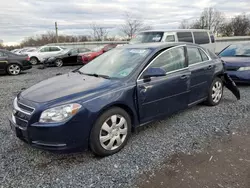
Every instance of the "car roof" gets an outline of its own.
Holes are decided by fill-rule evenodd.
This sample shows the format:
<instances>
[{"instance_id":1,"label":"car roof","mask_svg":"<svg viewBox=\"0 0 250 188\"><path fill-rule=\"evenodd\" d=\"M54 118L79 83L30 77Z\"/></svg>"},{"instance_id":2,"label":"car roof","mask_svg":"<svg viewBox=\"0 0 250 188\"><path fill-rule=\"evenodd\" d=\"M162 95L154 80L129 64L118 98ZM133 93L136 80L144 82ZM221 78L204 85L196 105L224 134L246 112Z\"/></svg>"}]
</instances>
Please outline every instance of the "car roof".
<instances>
[{"instance_id":1,"label":"car roof","mask_svg":"<svg viewBox=\"0 0 250 188\"><path fill-rule=\"evenodd\" d=\"M124 48L128 49L133 48L143 48L147 49L145 48L152 49L159 49L172 47L176 46L185 45L200 47L199 45L191 43L185 42L155 42L153 43L144 43L134 44L130 44L119 47L117 48Z\"/></svg>"},{"instance_id":2,"label":"car roof","mask_svg":"<svg viewBox=\"0 0 250 188\"><path fill-rule=\"evenodd\" d=\"M197 31L210 32L210 30L200 29L159 29L155 30L147 30L139 32L137 33L150 32L192 32L193 30L193 32Z\"/></svg>"}]
</instances>

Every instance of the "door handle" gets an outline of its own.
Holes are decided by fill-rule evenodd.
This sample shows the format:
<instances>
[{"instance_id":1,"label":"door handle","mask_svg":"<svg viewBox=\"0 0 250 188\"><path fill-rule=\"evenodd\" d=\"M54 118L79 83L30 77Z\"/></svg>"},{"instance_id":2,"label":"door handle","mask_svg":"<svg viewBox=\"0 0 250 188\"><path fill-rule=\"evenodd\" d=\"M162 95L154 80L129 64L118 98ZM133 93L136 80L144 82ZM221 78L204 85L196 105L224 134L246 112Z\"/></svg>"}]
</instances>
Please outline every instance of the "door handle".
<instances>
[{"instance_id":1,"label":"door handle","mask_svg":"<svg viewBox=\"0 0 250 188\"><path fill-rule=\"evenodd\" d=\"M211 69L213 68L213 65L209 65L206 69L210 70Z\"/></svg>"},{"instance_id":2,"label":"door handle","mask_svg":"<svg viewBox=\"0 0 250 188\"><path fill-rule=\"evenodd\" d=\"M183 75L179 78L184 79L188 78L188 76L187 75Z\"/></svg>"}]
</instances>

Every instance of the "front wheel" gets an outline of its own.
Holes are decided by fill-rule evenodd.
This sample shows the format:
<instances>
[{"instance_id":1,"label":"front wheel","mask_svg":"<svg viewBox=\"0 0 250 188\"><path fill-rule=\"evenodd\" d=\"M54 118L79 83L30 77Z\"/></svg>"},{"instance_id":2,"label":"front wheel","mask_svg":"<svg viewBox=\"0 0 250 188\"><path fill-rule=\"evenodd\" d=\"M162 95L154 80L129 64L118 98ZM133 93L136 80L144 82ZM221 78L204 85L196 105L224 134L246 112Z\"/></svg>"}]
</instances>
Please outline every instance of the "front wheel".
<instances>
[{"instance_id":1,"label":"front wheel","mask_svg":"<svg viewBox=\"0 0 250 188\"><path fill-rule=\"evenodd\" d=\"M219 104L222 98L223 94L223 83L221 79L217 77L213 80L213 81L210 87L208 95L208 100L207 98L206 104L210 106L215 106Z\"/></svg>"},{"instance_id":2,"label":"front wheel","mask_svg":"<svg viewBox=\"0 0 250 188\"><path fill-rule=\"evenodd\" d=\"M126 144L129 137L131 133L131 119L127 112L120 108L116 107L111 109L110 109L103 113L97 120L92 129L90 137L90 147L91 149L96 155L101 156L106 156L111 155L121 150Z\"/></svg>"},{"instance_id":3,"label":"front wheel","mask_svg":"<svg viewBox=\"0 0 250 188\"><path fill-rule=\"evenodd\" d=\"M62 67L63 65L63 61L60 59L56 59L55 62L56 67Z\"/></svg>"}]
</instances>

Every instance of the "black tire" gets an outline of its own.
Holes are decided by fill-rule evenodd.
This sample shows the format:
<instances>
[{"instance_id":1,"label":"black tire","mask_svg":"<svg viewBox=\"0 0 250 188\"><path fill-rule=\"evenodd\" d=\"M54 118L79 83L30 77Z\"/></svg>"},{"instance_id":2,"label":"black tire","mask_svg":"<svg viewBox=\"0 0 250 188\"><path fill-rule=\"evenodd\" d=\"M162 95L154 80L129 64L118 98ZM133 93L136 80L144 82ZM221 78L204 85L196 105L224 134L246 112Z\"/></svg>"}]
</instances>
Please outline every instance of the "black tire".
<instances>
[{"instance_id":1,"label":"black tire","mask_svg":"<svg viewBox=\"0 0 250 188\"><path fill-rule=\"evenodd\" d=\"M219 104L222 98L223 94L223 84L222 80L218 77L214 78L214 79L209 89L208 96L207 100L206 100L205 104L209 106L215 106ZM219 83L221 86L221 92L220 96L221 95L218 100L216 100L213 98L213 94L214 94L213 88L217 86L215 85Z\"/></svg>"},{"instance_id":2,"label":"black tire","mask_svg":"<svg viewBox=\"0 0 250 188\"><path fill-rule=\"evenodd\" d=\"M10 75L16 75L20 74L21 70L21 66L18 64L9 64L7 67L7 73Z\"/></svg>"},{"instance_id":3,"label":"black tire","mask_svg":"<svg viewBox=\"0 0 250 188\"><path fill-rule=\"evenodd\" d=\"M33 65L37 65L39 61L36 57L31 57L30 59L30 63Z\"/></svg>"},{"instance_id":4,"label":"black tire","mask_svg":"<svg viewBox=\"0 0 250 188\"><path fill-rule=\"evenodd\" d=\"M90 148L95 155L104 157L105 156L111 155L116 153L122 149L126 144L131 133L131 119L127 112L124 110L118 107L114 107L104 112L97 120L92 128L89 140ZM114 115L119 115L125 119L127 124L127 134L122 143L118 148L112 150L108 150L103 147L100 140L101 133L101 129L104 123L107 122L108 119ZM109 133L107 134L111 134L113 133ZM120 135L119 133L119 137L120 139Z\"/></svg>"},{"instance_id":5,"label":"black tire","mask_svg":"<svg viewBox=\"0 0 250 188\"><path fill-rule=\"evenodd\" d=\"M58 67L62 67L63 66L63 62L62 59L56 59L55 62L55 66Z\"/></svg>"}]
</instances>

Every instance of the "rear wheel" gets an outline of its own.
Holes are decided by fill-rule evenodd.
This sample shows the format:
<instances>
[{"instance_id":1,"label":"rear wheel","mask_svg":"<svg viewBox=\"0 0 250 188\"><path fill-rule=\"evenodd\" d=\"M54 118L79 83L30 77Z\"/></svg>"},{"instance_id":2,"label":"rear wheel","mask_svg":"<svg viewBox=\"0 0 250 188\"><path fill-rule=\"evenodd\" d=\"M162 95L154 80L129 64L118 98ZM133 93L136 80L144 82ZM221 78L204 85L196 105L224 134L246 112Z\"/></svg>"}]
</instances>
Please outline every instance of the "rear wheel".
<instances>
[{"instance_id":1,"label":"rear wheel","mask_svg":"<svg viewBox=\"0 0 250 188\"><path fill-rule=\"evenodd\" d=\"M63 65L63 61L60 59L56 59L55 62L56 67L62 67Z\"/></svg>"},{"instance_id":2,"label":"rear wheel","mask_svg":"<svg viewBox=\"0 0 250 188\"><path fill-rule=\"evenodd\" d=\"M222 98L223 92L223 83L221 79L217 77L213 80L213 81L209 90L208 97L207 101L206 102L207 105L214 106L219 104Z\"/></svg>"},{"instance_id":3,"label":"rear wheel","mask_svg":"<svg viewBox=\"0 0 250 188\"><path fill-rule=\"evenodd\" d=\"M30 62L33 66L34 65L38 64L38 59L36 57L32 57L30 58Z\"/></svg>"},{"instance_id":4,"label":"rear wheel","mask_svg":"<svg viewBox=\"0 0 250 188\"><path fill-rule=\"evenodd\" d=\"M131 133L131 121L130 117L127 112L120 108L116 107L111 109L110 109L103 113L97 120L92 129L90 137L90 147L93 152L97 155L102 156L106 156L111 155L121 150L126 144L129 137Z\"/></svg>"},{"instance_id":5,"label":"rear wheel","mask_svg":"<svg viewBox=\"0 0 250 188\"><path fill-rule=\"evenodd\" d=\"M12 75L16 75L20 74L21 70L21 69L20 65L16 64L10 64L7 68L7 70L8 74Z\"/></svg>"}]
</instances>

